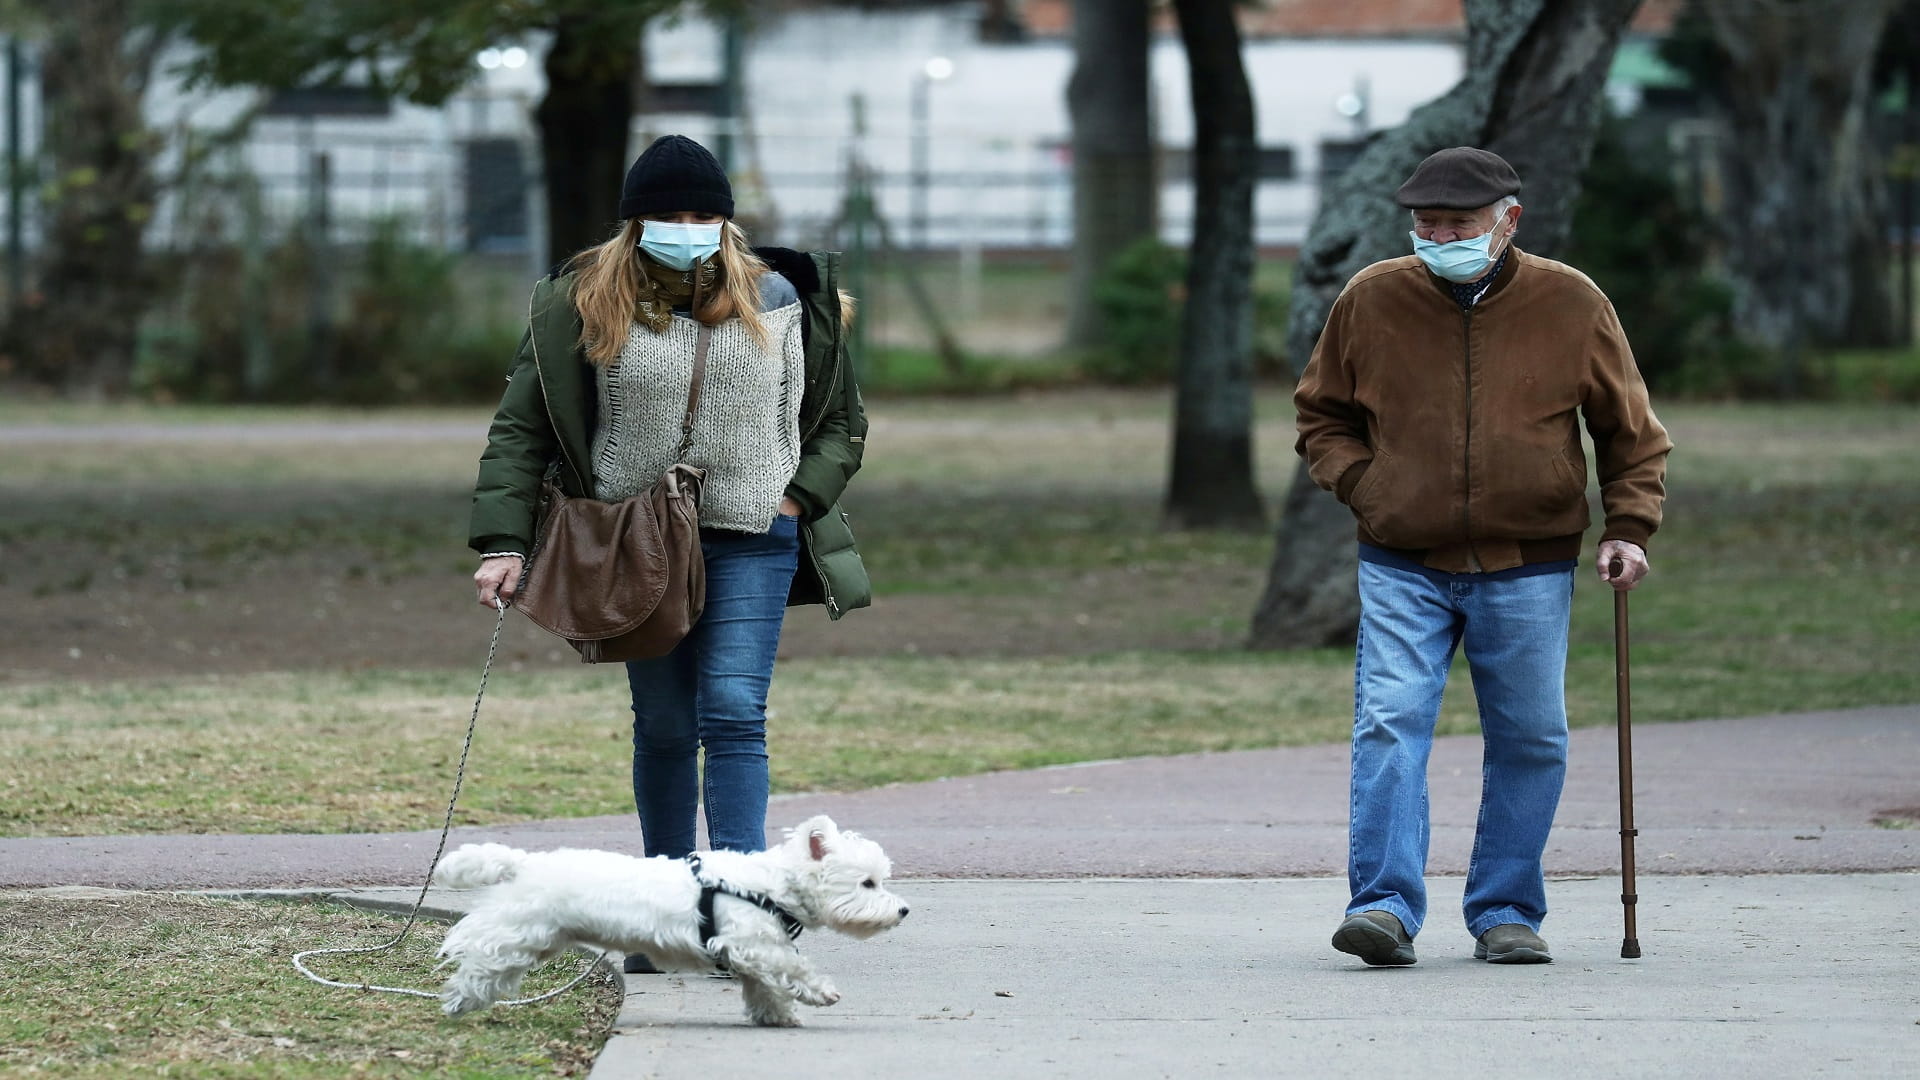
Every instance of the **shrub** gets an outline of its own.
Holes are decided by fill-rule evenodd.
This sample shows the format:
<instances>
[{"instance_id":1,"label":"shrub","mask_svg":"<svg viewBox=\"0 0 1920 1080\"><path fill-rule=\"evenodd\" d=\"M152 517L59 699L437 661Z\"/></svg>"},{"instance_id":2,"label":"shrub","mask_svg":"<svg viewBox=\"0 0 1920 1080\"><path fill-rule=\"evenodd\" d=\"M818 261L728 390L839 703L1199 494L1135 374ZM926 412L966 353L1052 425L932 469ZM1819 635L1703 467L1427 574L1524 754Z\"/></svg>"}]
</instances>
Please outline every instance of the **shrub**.
<instances>
[{"instance_id":1,"label":"shrub","mask_svg":"<svg viewBox=\"0 0 1920 1080\"><path fill-rule=\"evenodd\" d=\"M1178 361L1187 265L1185 254L1150 237L1137 242L1116 258L1095 286L1095 298L1107 332L1108 344L1081 357L1082 372L1094 380L1126 386L1170 381ZM1290 267L1277 265L1258 268L1253 282L1252 341L1254 369L1263 375L1287 371L1284 346L1290 301Z\"/></svg>"},{"instance_id":2,"label":"shrub","mask_svg":"<svg viewBox=\"0 0 1920 1080\"><path fill-rule=\"evenodd\" d=\"M497 396L520 333L517 310L474 310L461 291L462 261L457 254L413 242L402 219L375 222L365 246L316 252L297 230L250 259L235 246L210 246L171 258L172 277L177 283L169 315L149 320L134 377L135 390L147 396L164 400L330 402L366 405L488 401Z\"/></svg>"},{"instance_id":3,"label":"shrub","mask_svg":"<svg viewBox=\"0 0 1920 1080\"><path fill-rule=\"evenodd\" d=\"M1153 238L1143 238L1117 256L1095 284L1094 295L1108 343L1082 357L1082 368L1089 377L1099 381L1127 385L1167 381L1173 373L1178 353L1186 267L1185 255Z\"/></svg>"}]
</instances>

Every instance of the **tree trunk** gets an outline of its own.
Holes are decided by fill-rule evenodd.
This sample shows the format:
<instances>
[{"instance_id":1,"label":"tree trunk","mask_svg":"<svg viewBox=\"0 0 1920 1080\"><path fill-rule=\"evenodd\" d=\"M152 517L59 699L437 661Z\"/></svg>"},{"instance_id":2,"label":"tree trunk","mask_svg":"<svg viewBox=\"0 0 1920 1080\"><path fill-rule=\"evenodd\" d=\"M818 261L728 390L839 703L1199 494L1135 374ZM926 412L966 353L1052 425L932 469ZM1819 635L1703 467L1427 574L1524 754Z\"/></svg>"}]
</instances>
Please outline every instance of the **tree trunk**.
<instances>
[{"instance_id":1,"label":"tree trunk","mask_svg":"<svg viewBox=\"0 0 1920 1080\"><path fill-rule=\"evenodd\" d=\"M1305 367L1335 296L1355 273L1374 262L1409 253L1409 215L1389 195L1427 154L1454 145L1476 145L1499 153L1513 164L1525 183L1520 196L1526 208L1517 241L1526 251L1551 256L1567 238L1569 217L1600 120L1605 75L1637 0L1467 0L1467 74L1449 93L1414 112L1403 126L1380 135L1324 193L1296 267L1287 340L1288 355L1297 372ZM1249 647L1268 649L1328 646L1353 642L1360 613L1356 588L1357 553L1351 515L1307 477L1304 460L1297 468L1279 526L1267 586L1253 616Z\"/></svg>"},{"instance_id":2,"label":"tree trunk","mask_svg":"<svg viewBox=\"0 0 1920 1080\"><path fill-rule=\"evenodd\" d=\"M1070 277L1067 345L1088 350L1106 344L1105 330L1094 294L1099 280L1113 260L1135 242L1157 234L1157 187L1150 121L1149 8L1145 0L1073 0L1074 69L1066 95L1071 118L1075 224Z\"/></svg>"},{"instance_id":3,"label":"tree trunk","mask_svg":"<svg viewBox=\"0 0 1920 1080\"><path fill-rule=\"evenodd\" d=\"M1911 346L1914 342L1916 192L1920 185L1920 101L1915 101L1920 92L1920 2L1911 0L1897 11L1881 50L1893 58L1887 65L1903 89L1904 104L1899 126L1900 132L1889 178L1897 183L1893 196L1897 203L1899 277L1895 295L1896 345Z\"/></svg>"},{"instance_id":4,"label":"tree trunk","mask_svg":"<svg viewBox=\"0 0 1920 1080\"><path fill-rule=\"evenodd\" d=\"M607 240L617 221L617 205L629 158L629 133L640 69L640 43L638 35L610 34L592 17L562 16L557 22L545 65L549 90L535 111L542 149L547 212L549 261L556 264L584 248Z\"/></svg>"},{"instance_id":5,"label":"tree trunk","mask_svg":"<svg viewBox=\"0 0 1920 1080\"><path fill-rule=\"evenodd\" d=\"M12 316L6 343L17 374L31 382L88 398L112 397L126 390L132 370L140 321L153 300L154 286L141 245L158 194L152 164L161 140L145 126L141 103L159 44L153 32L134 29L126 5L116 0L71 0L44 8L47 33L39 60L44 106L44 151L51 165L50 180L40 196L46 217L33 288Z\"/></svg>"},{"instance_id":6,"label":"tree trunk","mask_svg":"<svg viewBox=\"0 0 1920 1080\"><path fill-rule=\"evenodd\" d=\"M1008 44L1026 40L1027 30L1011 0L985 0L980 6L980 16L977 24L980 40L984 42Z\"/></svg>"},{"instance_id":7,"label":"tree trunk","mask_svg":"<svg viewBox=\"0 0 1920 1080\"><path fill-rule=\"evenodd\" d=\"M1754 4L1740 0L1705 0L1701 5L1719 54L1705 89L1725 127L1721 158L1724 193L1722 225L1735 296L1735 319L1757 342L1780 354L1776 390L1787 397L1801 391L1805 346L1814 342L1891 339L1893 332L1889 289L1882 179L1869 127L1873 58L1896 0L1855 0L1849 3Z\"/></svg>"},{"instance_id":8,"label":"tree trunk","mask_svg":"<svg viewBox=\"0 0 1920 1080\"><path fill-rule=\"evenodd\" d=\"M1890 225L1897 225L1891 187L1885 170L1877 160L1860 180L1862 188L1860 210L1852 216L1847 240L1848 309L1831 341L1833 345L1862 348L1888 348L1906 344L1894 286L1893 252L1889 250Z\"/></svg>"},{"instance_id":9,"label":"tree trunk","mask_svg":"<svg viewBox=\"0 0 1920 1080\"><path fill-rule=\"evenodd\" d=\"M1260 528L1266 521L1254 480L1252 457L1252 281L1254 269L1253 195L1258 170L1254 106L1243 62L1233 0L1176 0L1176 10L1188 59L1194 122L1194 224L1189 256L1176 393L1171 470L1166 505L1168 524L1183 528Z\"/></svg>"}]
</instances>

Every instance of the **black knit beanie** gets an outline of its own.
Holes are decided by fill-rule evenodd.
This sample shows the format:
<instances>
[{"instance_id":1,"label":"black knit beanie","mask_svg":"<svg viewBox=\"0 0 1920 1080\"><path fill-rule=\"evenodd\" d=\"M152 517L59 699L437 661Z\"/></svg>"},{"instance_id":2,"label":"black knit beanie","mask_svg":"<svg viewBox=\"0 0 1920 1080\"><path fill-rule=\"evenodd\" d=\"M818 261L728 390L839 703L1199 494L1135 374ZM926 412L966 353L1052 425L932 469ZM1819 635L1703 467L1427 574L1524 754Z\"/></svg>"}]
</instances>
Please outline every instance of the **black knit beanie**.
<instances>
[{"instance_id":1,"label":"black knit beanie","mask_svg":"<svg viewBox=\"0 0 1920 1080\"><path fill-rule=\"evenodd\" d=\"M730 219L735 214L729 178L715 156L694 140L676 134L659 138L634 161L626 176L617 215L623 220L655 213L690 211L718 214Z\"/></svg>"}]
</instances>

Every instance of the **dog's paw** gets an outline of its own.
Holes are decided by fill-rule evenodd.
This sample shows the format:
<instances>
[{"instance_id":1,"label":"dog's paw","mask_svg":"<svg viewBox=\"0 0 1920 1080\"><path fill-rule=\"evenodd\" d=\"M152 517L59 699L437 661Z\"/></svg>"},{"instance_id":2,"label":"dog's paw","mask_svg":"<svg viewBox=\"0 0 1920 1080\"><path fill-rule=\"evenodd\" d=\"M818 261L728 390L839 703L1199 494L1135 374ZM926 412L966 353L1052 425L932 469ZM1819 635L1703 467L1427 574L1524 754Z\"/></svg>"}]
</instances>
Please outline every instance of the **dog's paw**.
<instances>
[{"instance_id":1,"label":"dog's paw","mask_svg":"<svg viewBox=\"0 0 1920 1080\"><path fill-rule=\"evenodd\" d=\"M790 1012L753 1012L749 1011L748 1017L756 1026L795 1028L801 1026L801 1022L798 1016Z\"/></svg>"},{"instance_id":2,"label":"dog's paw","mask_svg":"<svg viewBox=\"0 0 1920 1080\"><path fill-rule=\"evenodd\" d=\"M799 1000L811 1006L822 1007L830 1006L836 1003L841 999L841 995L832 984L824 983L816 987L802 987L798 993Z\"/></svg>"}]
</instances>

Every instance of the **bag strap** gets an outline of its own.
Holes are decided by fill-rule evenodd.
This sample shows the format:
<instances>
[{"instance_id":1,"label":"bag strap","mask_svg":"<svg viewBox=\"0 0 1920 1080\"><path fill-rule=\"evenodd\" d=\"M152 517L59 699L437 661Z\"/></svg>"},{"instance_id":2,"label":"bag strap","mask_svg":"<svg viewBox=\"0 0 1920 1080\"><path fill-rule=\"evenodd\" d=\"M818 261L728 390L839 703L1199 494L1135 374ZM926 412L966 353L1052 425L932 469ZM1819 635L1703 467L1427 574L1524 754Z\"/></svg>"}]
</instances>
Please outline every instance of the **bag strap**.
<instances>
[{"instance_id":1,"label":"bag strap","mask_svg":"<svg viewBox=\"0 0 1920 1080\"><path fill-rule=\"evenodd\" d=\"M676 452L675 461L683 463L692 445L694 422L702 389L712 329L703 323L699 328L686 410L682 426L682 438Z\"/></svg>"},{"instance_id":2,"label":"bag strap","mask_svg":"<svg viewBox=\"0 0 1920 1080\"><path fill-rule=\"evenodd\" d=\"M692 443L694 422L703 385L706 363L713 329L705 323L699 323L695 355L691 375L687 405L682 427L682 437L675 456L676 463L684 462ZM694 310L697 311L698 297L696 293Z\"/></svg>"}]
</instances>

